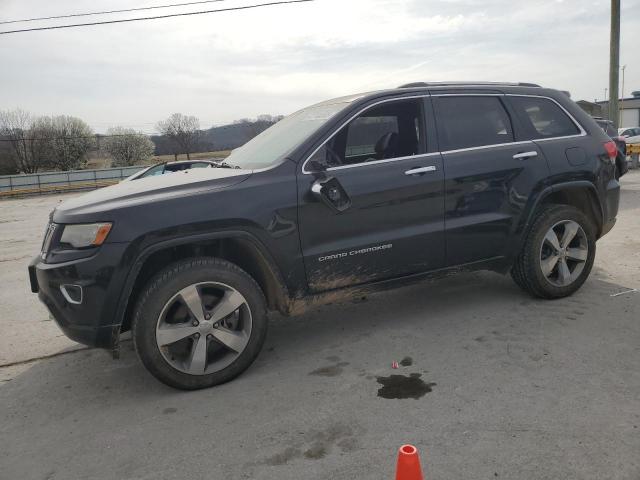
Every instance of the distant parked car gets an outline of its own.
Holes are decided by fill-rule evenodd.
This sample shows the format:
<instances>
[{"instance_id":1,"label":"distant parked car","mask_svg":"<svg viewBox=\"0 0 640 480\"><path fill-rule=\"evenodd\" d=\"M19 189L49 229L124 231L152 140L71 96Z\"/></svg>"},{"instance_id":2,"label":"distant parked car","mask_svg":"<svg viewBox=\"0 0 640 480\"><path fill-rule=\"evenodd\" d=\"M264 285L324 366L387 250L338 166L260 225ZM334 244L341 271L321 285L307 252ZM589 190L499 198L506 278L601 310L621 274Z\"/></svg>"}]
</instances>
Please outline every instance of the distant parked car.
<instances>
[{"instance_id":1,"label":"distant parked car","mask_svg":"<svg viewBox=\"0 0 640 480\"><path fill-rule=\"evenodd\" d=\"M215 168L219 166L219 162L212 160L190 160L186 161L168 162L151 166L125 179L125 181L129 181L181 171L197 168Z\"/></svg>"},{"instance_id":2,"label":"distant parked car","mask_svg":"<svg viewBox=\"0 0 640 480\"><path fill-rule=\"evenodd\" d=\"M626 173L629 168L627 158L625 138L621 136L617 133L612 121L603 118L595 117L596 122L603 130L615 143L617 148L616 165L616 179L618 179Z\"/></svg>"},{"instance_id":3,"label":"distant parked car","mask_svg":"<svg viewBox=\"0 0 640 480\"><path fill-rule=\"evenodd\" d=\"M640 127L625 127L618 129L618 134L625 139L627 144L636 144L640 143Z\"/></svg>"}]
</instances>

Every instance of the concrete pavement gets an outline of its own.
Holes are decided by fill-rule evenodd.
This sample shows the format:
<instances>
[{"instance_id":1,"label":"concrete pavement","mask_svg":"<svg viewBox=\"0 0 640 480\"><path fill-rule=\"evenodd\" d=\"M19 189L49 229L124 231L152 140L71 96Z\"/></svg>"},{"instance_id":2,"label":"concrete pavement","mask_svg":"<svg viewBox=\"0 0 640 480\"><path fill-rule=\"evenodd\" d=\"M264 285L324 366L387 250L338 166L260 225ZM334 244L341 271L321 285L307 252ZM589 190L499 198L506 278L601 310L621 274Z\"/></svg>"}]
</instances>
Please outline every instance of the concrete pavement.
<instances>
[{"instance_id":1,"label":"concrete pavement","mask_svg":"<svg viewBox=\"0 0 640 480\"><path fill-rule=\"evenodd\" d=\"M467 274L375 295L356 302L321 307L295 319L273 316L265 348L254 365L236 381L206 391L178 392L159 383L144 370L128 342L123 343L122 359L114 362L106 351L81 351L1 369L5 381L0 384L0 478L43 479L237 479L393 478L395 451L405 441L421 448L427 478L634 479L640 476L640 293L611 296L640 286L640 171L625 176L619 223L599 244L595 270L585 285L574 297L551 302L532 299L518 289L508 278L489 273ZM32 352L49 355L73 344L55 345L55 324L40 321L47 314L19 282L20 273L9 260L2 275L13 290L2 294L2 329L11 337L11 351L0 350L4 362L29 357L19 345L28 345ZM377 394L390 375L413 375L431 387L416 399L386 399ZM5 230L6 223L0 223L0 241L35 234L38 238L10 253L17 258L38 249L45 219L35 228ZM39 207L50 208L54 197L19 201L21 211L32 212L29 202L43 202ZM0 202L0 222L14 214L13 207ZM392 371L391 363L410 356L411 364Z\"/></svg>"}]
</instances>

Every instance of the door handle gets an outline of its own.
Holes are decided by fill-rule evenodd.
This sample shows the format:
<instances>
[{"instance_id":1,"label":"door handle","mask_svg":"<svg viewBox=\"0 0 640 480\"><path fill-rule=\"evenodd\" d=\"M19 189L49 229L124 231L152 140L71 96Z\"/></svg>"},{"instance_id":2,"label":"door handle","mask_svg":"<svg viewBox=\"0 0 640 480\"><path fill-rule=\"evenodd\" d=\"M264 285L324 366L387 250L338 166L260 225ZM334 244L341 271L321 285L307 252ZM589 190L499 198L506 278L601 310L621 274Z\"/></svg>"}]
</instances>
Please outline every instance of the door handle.
<instances>
[{"instance_id":1,"label":"door handle","mask_svg":"<svg viewBox=\"0 0 640 480\"><path fill-rule=\"evenodd\" d=\"M513 155L513 159L525 159L533 157L537 157L538 153L537 151L529 151L527 152L523 152Z\"/></svg>"},{"instance_id":2,"label":"door handle","mask_svg":"<svg viewBox=\"0 0 640 480\"><path fill-rule=\"evenodd\" d=\"M420 175L428 172L432 172L437 170L436 166L428 166L426 167L421 167L413 168L409 170L405 171L405 175Z\"/></svg>"}]
</instances>

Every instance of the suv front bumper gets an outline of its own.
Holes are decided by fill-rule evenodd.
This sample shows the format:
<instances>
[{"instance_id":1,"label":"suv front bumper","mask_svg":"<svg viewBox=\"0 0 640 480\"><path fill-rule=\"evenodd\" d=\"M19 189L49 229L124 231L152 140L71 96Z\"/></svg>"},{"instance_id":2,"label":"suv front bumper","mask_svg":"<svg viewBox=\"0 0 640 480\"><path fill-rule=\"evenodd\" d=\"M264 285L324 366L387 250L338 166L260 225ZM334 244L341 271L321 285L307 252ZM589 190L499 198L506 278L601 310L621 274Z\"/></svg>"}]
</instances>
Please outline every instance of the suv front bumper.
<instances>
[{"instance_id":1,"label":"suv front bumper","mask_svg":"<svg viewBox=\"0 0 640 480\"><path fill-rule=\"evenodd\" d=\"M91 257L69 262L54 264L46 264L39 255L31 261L28 267L31 289L46 306L63 333L72 340L92 347L111 348L117 345L120 332L121 320L117 318L116 312L126 273L119 263L126 248L126 244L104 244L96 254ZM70 286L81 294L70 298L61 287Z\"/></svg>"}]
</instances>

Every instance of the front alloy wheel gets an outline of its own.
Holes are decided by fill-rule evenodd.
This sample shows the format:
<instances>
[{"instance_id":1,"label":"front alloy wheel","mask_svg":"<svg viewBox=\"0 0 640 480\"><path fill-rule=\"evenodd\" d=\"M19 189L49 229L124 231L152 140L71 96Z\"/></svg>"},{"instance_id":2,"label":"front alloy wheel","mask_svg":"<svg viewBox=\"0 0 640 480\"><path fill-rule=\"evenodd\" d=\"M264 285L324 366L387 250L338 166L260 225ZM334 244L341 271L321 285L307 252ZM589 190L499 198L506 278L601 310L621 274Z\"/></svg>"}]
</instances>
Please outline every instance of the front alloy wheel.
<instances>
[{"instance_id":1,"label":"front alloy wheel","mask_svg":"<svg viewBox=\"0 0 640 480\"><path fill-rule=\"evenodd\" d=\"M246 370L256 358L265 340L267 328L266 303L262 290L251 276L230 262L216 258L192 258L183 260L169 266L154 276L139 297L132 326L135 347L143 364L159 380L171 386L182 389L200 389L227 382Z\"/></svg>"},{"instance_id":2,"label":"front alloy wheel","mask_svg":"<svg viewBox=\"0 0 640 480\"><path fill-rule=\"evenodd\" d=\"M191 375L203 375L221 370L228 366L244 351L250 338L252 325L251 314L246 298L231 286L216 282L207 282L189 285L171 298L165 305L158 319L156 330L156 343L163 357L173 368Z\"/></svg>"}]
</instances>

